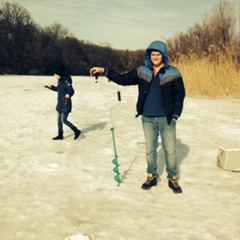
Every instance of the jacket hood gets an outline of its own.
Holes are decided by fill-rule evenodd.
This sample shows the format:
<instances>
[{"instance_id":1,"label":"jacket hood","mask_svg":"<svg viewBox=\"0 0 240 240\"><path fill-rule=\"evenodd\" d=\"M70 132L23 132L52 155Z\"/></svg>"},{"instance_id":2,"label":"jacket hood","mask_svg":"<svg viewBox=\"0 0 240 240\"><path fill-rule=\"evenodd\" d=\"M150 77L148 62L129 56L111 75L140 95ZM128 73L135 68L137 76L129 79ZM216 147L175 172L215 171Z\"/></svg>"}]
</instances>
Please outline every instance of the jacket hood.
<instances>
[{"instance_id":1,"label":"jacket hood","mask_svg":"<svg viewBox=\"0 0 240 240\"><path fill-rule=\"evenodd\" d=\"M59 75L61 77L65 75L66 67L63 65L60 66L54 69L53 73Z\"/></svg>"},{"instance_id":2,"label":"jacket hood","mask_svg":"<svg viewBox=\"0 0 240 240\"><path fill-rule=\"evenodd\" d=\"M150 59L150 54L153 50L161 53L163 57L164 66L165 68L169 68L169 62L168 57L166 44L164 42L160 41L153 41L148 47L145 52L144 59L145 66L151 69L153 68L152 63Z\"/></svg>"}]
</instances>

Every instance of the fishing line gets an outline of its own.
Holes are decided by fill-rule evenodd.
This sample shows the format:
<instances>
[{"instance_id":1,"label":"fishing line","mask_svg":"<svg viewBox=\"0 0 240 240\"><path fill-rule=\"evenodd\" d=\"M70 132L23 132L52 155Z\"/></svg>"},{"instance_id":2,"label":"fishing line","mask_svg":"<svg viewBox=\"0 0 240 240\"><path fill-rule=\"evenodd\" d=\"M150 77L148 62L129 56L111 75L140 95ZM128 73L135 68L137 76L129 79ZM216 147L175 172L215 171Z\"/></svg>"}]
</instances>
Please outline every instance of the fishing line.
<instances>
[{"instance_id":1,"label":"fishing line","mask_svg":"<svg viewBox=\"0 0 240 240\"><path fill-rule=\"evenodd\" d=\"M113 116L113 110L120 106L121 100L121 93L118 87L117 96L118 104L110 108L111 124L111 129L113 146L114 153L114 157L112 161L112 163L116 166L113 168L113 172L117 175L114 176L114 180L118 183L118 186L120 186L121 180L120 181L120 176L118 160L117 150L116 145L115 134L114 129L115 129L114 125ZM95 78L96 81L94 82L97 83L98 81L98 75L96 75Z\"/></svg>"}]
</instances>

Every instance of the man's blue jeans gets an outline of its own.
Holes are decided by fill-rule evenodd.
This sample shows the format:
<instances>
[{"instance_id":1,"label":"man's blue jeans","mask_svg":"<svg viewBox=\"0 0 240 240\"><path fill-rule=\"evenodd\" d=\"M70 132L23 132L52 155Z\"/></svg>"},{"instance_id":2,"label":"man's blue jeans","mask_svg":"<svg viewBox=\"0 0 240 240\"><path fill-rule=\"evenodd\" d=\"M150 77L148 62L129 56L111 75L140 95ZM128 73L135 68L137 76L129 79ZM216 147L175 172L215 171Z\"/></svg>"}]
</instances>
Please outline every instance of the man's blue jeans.
<instances>
[{"instance_id":1,"label":"man's blue jeans","mask_svg":"<svg viewBox=\"0 0 240 240\"><path fill-rule=\"evenodd\" d=\"M179 174L177 173L178 169L176 155L176 120L172 120L170 125L168 125L166 117L148 117L142 116L142 123L146 144L147 173L153 174L154 176L158 176L157 167L157 162L158 156L157 152L158 144L158 139L159 135L161 136L162 144L165 156L167 177L170 178Z\"/></svg>"}]
</instances>

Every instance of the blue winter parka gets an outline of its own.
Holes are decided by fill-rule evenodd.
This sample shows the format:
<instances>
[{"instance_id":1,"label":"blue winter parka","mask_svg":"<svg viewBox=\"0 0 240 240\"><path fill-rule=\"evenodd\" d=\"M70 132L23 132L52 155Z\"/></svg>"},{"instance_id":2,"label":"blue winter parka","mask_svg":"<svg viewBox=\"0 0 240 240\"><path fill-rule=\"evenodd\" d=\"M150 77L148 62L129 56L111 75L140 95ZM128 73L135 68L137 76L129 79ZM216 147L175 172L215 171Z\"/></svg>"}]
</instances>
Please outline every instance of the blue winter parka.
<instances>
[{"instance_id":1,"label":"blue winter parka","mask_svg":"<svg viewBox=\"0 0 240 240\"><path fill-rule=\"evenodd\" d=\"M57 100L56 110L60 113L70 113L72 109L72 103L71 98L74 94L74 90L72 84L72 80L70 76L68 75L63 75L58 81L58 85L56 86L51 85L51 87L50 89L57 92L58 93ZM66 94L67 94L71 97L69 98L65 98Z\"/></svg>"},{"instance_id":2,"label":"blue winter parka","mask_svg":"<svg viewBox=\"0 0 240 240\"><path fill-rule=\"evenodd\" d=\"M137 114L136 116L142 115L144 105L153 76L153 68L152 63L150 59L150 55L151 51L158 51L162 54L163 58L164 66L160 71L158 75L159 77L159 94L161 95L163 108L166 114L168 124L170 124L173 118L177 119L181 115L183 108L183 104L185 96L185 90L183 80L181 74L178 69L168 64L168 60L167 49L165 43L158 41L153 41L145 51L144 60L144 65L123 74L118 73L112 70L105 69L105 75L109 80L114 82L120 85L126 86L131 85L138 85L138 98L136 106Z\"/></svg>"}]
</instances>

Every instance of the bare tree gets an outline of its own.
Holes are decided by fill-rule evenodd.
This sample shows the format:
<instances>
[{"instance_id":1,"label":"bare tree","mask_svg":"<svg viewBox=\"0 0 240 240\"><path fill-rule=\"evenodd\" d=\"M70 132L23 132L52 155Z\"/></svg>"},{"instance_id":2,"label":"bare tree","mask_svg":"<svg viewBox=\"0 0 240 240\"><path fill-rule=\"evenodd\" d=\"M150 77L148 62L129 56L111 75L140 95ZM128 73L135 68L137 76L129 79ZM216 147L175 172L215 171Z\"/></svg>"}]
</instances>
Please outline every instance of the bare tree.
<instances>
[{"instance_id":1,"label":"bare tree","mask_svg":"<svg viewBox=\"0 0 240 240\"><path fill-rule=\"evenodd\" d=\"M34 50L33 41L36 37L37 32L37 28L34 23L28 11L16 3L11 4L7 2L0 5L0 23L1 29L0 34L0 38L2 46L1 45L1 50L4 54L2 55L6 57L5 68L11 69L18 74L21 68L22 70L26 64L23 61L31 59L30 54L34 54Z\"/></svg>"},{"instance_id":2,"label":"bare tree","mask_svg":"<svg viewBox=\"0 0 240 240\"><path fill-rule=\"evenodd\" d=\"M236 45L236 11L234 7L234 4L225 0L221 0L218 4L215 5L212 15L204 17L202 24L197 23L192 27L188 29L187 33L182 33L178 34L175 38L168 41L169 49L169 54L172 59L177 59L178 55L183 55L194 54L200 57L207 54L213 54L217 52L226 53L227 49L233 48L234 45Z\"/></svg>"},{"instance_id":3,"label":"bare tree","mask_svg":"<svg viewBox=\"0 0 240 240\"><path fill-rule=\"evenodd\" d=\"M215 37L216 40L217 38L219 42L225 46L227 46L232 43L234 37L236 20L236 12L233 4L230 3L225 0L221 0L219 4L215 6L214 10L215 14L210 19L210 25L213 30L214 31L212 31Z\"/></svg>"},{"instance_id":4,"label":"bare tree","mask_svg":"<svg viewBox=\"0 0 240 240\"><path fill-rule=\"evenodd\" d=\"M44 72L47 74L52 74L53 69L58 65L63 64L63 49L65 46L64 42L66 38L71 37L71 35L66 28L61 25L62 24L55 23L45 28L44 28L41 33L41 45L42 53L41 51L42 60L44 64Z\"/></svg>"}]
</instances>

